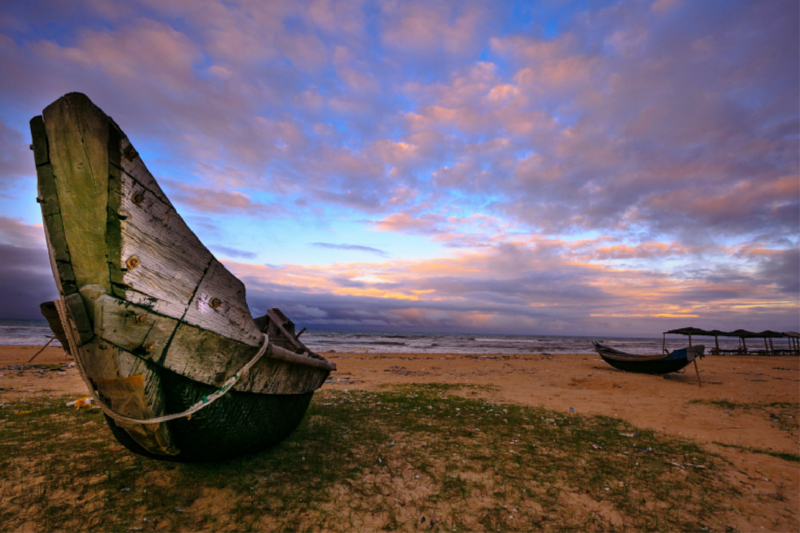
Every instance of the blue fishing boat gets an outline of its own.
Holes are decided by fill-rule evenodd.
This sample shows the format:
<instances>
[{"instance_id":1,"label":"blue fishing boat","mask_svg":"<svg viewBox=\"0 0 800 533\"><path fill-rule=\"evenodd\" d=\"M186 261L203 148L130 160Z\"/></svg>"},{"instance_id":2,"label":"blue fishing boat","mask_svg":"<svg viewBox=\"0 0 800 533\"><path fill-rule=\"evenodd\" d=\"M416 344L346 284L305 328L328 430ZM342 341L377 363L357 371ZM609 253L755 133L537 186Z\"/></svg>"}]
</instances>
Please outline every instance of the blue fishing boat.
<instances>
[{"instance_id":1,"label":"blue fishing boat","mask_svg":"<svg viewBox=\"0 0 800 533\"><path fill-rule=\"evenodd\" d=\"M663 375L681 370L699 357L704 357L704 345L691 346L673 351L667 354L643 355L626 353L603 345L597 342L593 341L594 348L604 361L616 368L628 372Z\"/></svg>"}]
</instances>

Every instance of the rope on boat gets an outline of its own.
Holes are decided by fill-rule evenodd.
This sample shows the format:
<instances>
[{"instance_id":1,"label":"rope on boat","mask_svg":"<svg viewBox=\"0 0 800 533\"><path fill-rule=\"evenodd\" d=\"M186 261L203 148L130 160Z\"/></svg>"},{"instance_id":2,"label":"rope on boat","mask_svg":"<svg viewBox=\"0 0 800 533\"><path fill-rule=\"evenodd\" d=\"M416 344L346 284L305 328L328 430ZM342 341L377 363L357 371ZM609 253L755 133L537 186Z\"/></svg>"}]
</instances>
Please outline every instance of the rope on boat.
<instances>
[{"instance_id":1,"label":"rope on boat","mask_svg":"<svg viewBox=\"0 0 800 533\"><path fill-rule=\"evenodd\" d=\"M246 373L266 352L270 345L269 336L264 333L264 342L254 357L237 372L232 376L215 392L203 397L196 403L184 412L147 419L139 419L119 414L115 412L101 400L92 383L88 378L78 351L75 339L67 317L66 306L63 300L59 299L54 301L71 350L79 367L81 376L86 383L93 399L106 415L118 421L141 424L156 424L185 417L188 419L193 414L201 410L229 392L242 375Z\"/></svg>"},{"instance_id":2,"label":"rope on boat","mask_svg":"<svg viewBox=\"0 0 800 533\"><path fill-rule=\"evenodd\" d=\"M98 406L110 417L118 421L141 424L157 424L185 417L190 418L195 413L201 410L229 392L242 375L246 373L266 352L270 345L268 335L264 333L264 342L254 357L237 372L232 376L214 393L202 397L199 401L183 412L147 419L139 419L119 414L114 411L100 399L91 383L86 379L92 397ZM60 318L67 332L66 314L62 300L56 300ZM77 350L72 336L68 332L67 337L72 349ZM79 356L76 359L82 367ZM85 375L85 371L80 373Z\"/></svg>"},{"instance_id":3,"label":"rope on boat","mask_svg":"<svg viewBox=\"0 0 800 533\"><path fill-rule=\"evenodd\" d=\"M254 357L237 372L227 380L218 390L213 393L203 397L188 409L182 412L148 419L140 419L118 414L103 402L93 392L92 395L97 403L105 414L116 420L132 423L143 424L157 424L185 417L188 419L195 413L203 409L229 392L242 375L244 375L265 353L270 345L268 335L264 333L264 342Z\"/></svg>"}]
</instances>

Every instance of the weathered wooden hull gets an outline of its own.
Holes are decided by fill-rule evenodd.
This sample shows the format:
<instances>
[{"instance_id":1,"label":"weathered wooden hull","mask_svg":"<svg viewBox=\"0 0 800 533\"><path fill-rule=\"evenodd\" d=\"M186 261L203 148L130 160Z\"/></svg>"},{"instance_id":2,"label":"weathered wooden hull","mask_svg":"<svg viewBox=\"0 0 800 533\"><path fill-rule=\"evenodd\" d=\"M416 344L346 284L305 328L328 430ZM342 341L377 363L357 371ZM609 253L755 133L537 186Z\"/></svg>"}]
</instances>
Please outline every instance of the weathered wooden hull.
<instances>
[{"instance_id":1,"label":"weathered wooden hull","mask_svg":"<svg viewBox=\"0 0 800 533\"><path fill-rule=\"evenodd\" d=\"M116 421L110 424L119 441L135 452L170 460L213 460L261 450L285 438L302 418L312 394L336 367L318 355L308 353L296 339L286 348L268 342L248 311L243 284L220 264L181 219L120 128L83 94L72 93L56 101L31 121L40 202L52 268L61 298L58 304L69 348L89 388ZM227 395L190 418L151 424L130 422L182 412L187 400L200 398L232 379L256 354L264 353Z\"/></svg>"},{"instance_id":2,"label":"weathered wooden hull","mask_svg":"<svg viewBox=\"0 0 800 533\"><path fill-rule=\"evenodd\" d=\"M606 347L598 343L594 343L595 349L603 360L615 368L628 372L662 375L678 371L690 364L698 356L703 356L704 346L697 346L680 349L664 355L645 355L629 354Z\"/></svg>"},{"instance_id":3,"label":"weathered wooden hull","mask_svg":"<svg viewBox=\"0 0 800 533\"><path fill-rule=\"evenodd\" d=\"M106 415L108 424L116 439L133 452L155 459L183 462L202 462L227 459L259 452L281 442L290 435L301 421L313 396L313 392L302 394L260 394L233 391L226 396L194 415L189 420L183 418L166 423L174 446L180 452L173 456L152 453L135 441L123 427ZM202 397L214 391L214 387L198 383L163 369L160 373L162 386L166 391L166 412L182 412Z\"/></svg>"}]
</instances>

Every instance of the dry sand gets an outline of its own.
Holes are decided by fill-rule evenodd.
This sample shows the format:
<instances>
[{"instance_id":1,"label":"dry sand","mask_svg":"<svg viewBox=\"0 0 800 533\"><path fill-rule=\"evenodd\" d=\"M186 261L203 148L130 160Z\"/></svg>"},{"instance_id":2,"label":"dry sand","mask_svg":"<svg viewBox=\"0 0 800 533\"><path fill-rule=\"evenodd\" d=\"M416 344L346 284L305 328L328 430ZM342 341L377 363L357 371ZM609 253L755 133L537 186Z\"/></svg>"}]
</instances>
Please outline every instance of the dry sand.
<instances>
[{"instance_id":1,"label":"dry sand","mask_svg":"<svg viewBox=\"0 0 800 533\"><path fill-rule=\"evenodd\" d=\"M595 355L553 355L478 356L473 355L330 353L325 355L339 367L324 389L376 390L387 385L430 382L490 386L466 391L494 402L541 406L557 410L619 417L637 426L696 441L725 457L733 465L732 476L752 498L744 497L737 507L743 515L741 529L784 531L797 530L800 516L800 465L769 455L752 453L715 444L720 443L796 454L800 453L800 439L796 426L790 431L782 430L763 409L724 409L706 402L723 400L740 404L800 403L800 357L707 357L699 362L702 388L692 365L684 372L663 377L625 373L612 368ZM27 362L40 347L0 345L0 400L16 398L22 395L87 395L86 387L74 367L59 371L19 371L8 368ZM55 364L72 362L60 348L48 348L33 362ZM786 500L773 501L779 496Z\"/></svg>"}]
</instances>

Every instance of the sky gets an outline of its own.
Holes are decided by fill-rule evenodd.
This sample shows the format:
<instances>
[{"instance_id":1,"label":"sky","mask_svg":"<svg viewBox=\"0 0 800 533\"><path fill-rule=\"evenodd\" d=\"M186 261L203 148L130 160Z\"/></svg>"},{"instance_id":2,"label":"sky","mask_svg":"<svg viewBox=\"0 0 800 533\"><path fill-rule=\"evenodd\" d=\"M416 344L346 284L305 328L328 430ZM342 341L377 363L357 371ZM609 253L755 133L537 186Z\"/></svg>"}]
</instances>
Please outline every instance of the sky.
<instances>
[{"instance_id":1,"label":"sky","mask_svg":"<svg viewBox=\"0 0 800 533\"><path fill-rule=\"evenodd\" d=\"M11 1L0 3L0 319L38 319L38 303L57 297L44 244L28 121L68 91L84 92L122 127L183 218L222 263L244 282L253 315L278 306L300 326L328 330L555 335L652 336L676 327L800 331L800 9L796 0L736 1L407 1L89 0Z\"/></svg>"}]
</instances>

